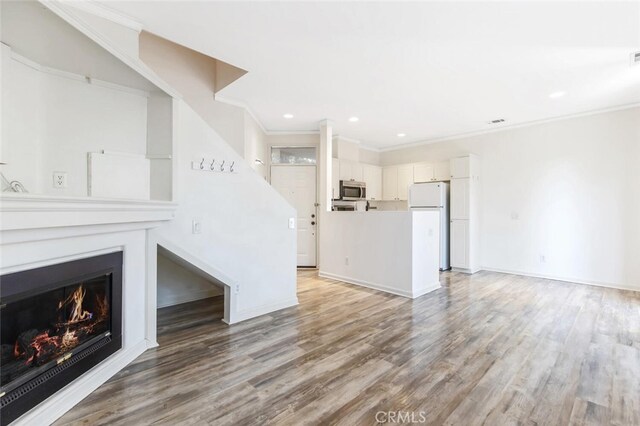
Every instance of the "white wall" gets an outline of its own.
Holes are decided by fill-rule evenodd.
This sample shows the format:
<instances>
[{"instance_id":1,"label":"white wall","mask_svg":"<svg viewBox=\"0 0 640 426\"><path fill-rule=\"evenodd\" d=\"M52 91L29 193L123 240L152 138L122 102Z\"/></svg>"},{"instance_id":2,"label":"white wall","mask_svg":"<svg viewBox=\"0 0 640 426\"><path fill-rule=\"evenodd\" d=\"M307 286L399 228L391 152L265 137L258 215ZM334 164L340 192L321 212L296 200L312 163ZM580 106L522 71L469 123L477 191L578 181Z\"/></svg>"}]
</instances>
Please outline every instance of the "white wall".
<instances>
[{"instance_id":1,"label":"white wall","mask_svg":"<svg viewBox=\"0 0 640 426\"><path fill-rule=\"evenodd\" d=\"M220 284L214 283L196 274L173 260L159 250L157 260L157 302L158 308L175 305L205 298L221 295L223 294L223 290Z\"/></svg>"},{"instance_id":2,"label":"white wall","mask_svg":"<svg viewBox=\"0 0 640 426\"><path fill-rule=\"evenodd\" d=\"M267 179L267 169L269 162L267 157L271 154L267 148L266 135L259 125L246 110L244 113L244 139L244 157L250 167L254 169L263 179ZM262 164L256 162L256 160L261 160Z\"/></svg>"},{"instance_id":3,"label":"white wall","mask_svg":"<svg viewBox=\"0 0 640 426\"><path fill-rule=\"evenodd\" d=\"M385 165L446 159L471 152L478 154L482 163L481 229L482 263L484 268L522 273L640 290L640 263L637 259L640 247L640 107L618 111L555 121L542 124L382 153L381 162Z\"/></svg>"},{"instance_id":4,"label":"white wall","mask_svg":"<svg viewBox=\"0 0 640 426\"><path fill-rule=\"evenodd\" d=\"M155 231L162 237L209 264L229 277L240 286L230 317L233 322L296 304L296 231L288 229L288 219L295 216L295 211L266 181L256 174L242 158L196 113L185 102L179 102L178 139L176 143L176 192L174 200L179 204L174 220ZM208 173L191 170L191 160L202 157L235 162L237 173ZM202 234L192 234L192 221L196 217L202 224Z\"/></svg>"},{"instance_id":5,"label":"white wall","mask_svg":"<svg viewBox=\"0 0 640 426\"><path fill-rule=\"evenodd\" d=\"M87 196L87 152L98 152L103 149L138 154L146 154L147 132L147 98L143 92L124 91L105 87L37 70L11 58L10 49L3 47L2 52L3 71L2 78L3 125L2 130L2 161L9 163L2 169L8 179L21 181L30 193L82 196ZM59 189L53 188L53 171L68 173L68 187Z\"/></svg>"}]
</instances>

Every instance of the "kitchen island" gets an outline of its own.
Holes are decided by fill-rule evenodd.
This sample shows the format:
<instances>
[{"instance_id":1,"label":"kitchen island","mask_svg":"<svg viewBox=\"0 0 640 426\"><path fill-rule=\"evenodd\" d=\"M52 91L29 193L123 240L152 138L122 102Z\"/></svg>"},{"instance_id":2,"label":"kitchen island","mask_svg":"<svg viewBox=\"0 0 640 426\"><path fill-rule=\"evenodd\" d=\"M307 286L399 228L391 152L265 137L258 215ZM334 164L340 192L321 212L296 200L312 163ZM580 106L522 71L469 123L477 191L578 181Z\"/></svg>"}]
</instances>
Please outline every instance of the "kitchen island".
<instances>
[{"instance_id":1,"label":"kitchen island","mask_svg":"<svg viewBox=\"0 0 640 426\"><path fill-rule=\"evenodd\" d=\"M320 225L320 259L319 276L336 279L342 281L411 298L416 298L440 287L439 278L439 212L422 210L416 211L328 212L323 215Z\"/></svg>"}]
</instances>

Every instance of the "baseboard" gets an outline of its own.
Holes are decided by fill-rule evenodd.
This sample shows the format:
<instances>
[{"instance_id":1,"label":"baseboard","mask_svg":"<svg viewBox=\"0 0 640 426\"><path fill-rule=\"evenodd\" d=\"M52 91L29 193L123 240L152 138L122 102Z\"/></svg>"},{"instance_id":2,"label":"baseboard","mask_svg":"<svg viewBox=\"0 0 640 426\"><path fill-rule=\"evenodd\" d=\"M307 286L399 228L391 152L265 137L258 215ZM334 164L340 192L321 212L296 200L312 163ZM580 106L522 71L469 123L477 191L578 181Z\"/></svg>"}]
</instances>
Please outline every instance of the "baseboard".
<instances>
[{"instance_id":1,"label":"baseboard","mask_svg":"<svg viewBox=\"0 0 640 426\"><path fill-rule=\"evenodd\" d=\"M158 300L158 308L162 308L181 304L195 301L207 298L223 295L223 292L216 289L210 290L208 289L199 291L175 295L164 299L162 301Z\"/></svg>"},{"instance_id":2,"label":"baseboard","mask_svg":"<svg viewBox=\"0 0 640 426\"><path fill-rule=\"evenodd\" d=\"M347 283L361 286L375 290L381 291L392 294L409 298L413 298L412 293L407 291L396 289L379 284L366 281L343 276L327 272L321 270L317 273L320 277L332 279L340 281Z\"/></svg>"},{"instance_id":3,"label":"baseboard","mask_svg":"<svg viewBox=\"0 0 640 426\"><path fill-rule=\"evenodd\" d=\"M130 348L121 350L91 369L56 393L17 419L12 425L40 425L51 424L59 418L121 370L143 353L147 348L147 341L143 340Z\"/></svg>"},{"instance_id":4,"label":"baseboard","mask_svg":"<svg viewBox=\"0 0 640 426\"><path fill-rule=\"evenodd\" d=\"M256 308L245 310L235 312L231 314L231 321L227 321L223 319L222 321L230 325L253 318L264 315L283 309L298 305L298 301L297 297L273 304L262 305Z\"/></svg>"},{"instance_id":5,"label":"baseboard","mask_svg":"<svg viewBox=\"0 0 640 426\"><path fill-rule=\"evenodd\" d=\"M432 284L414 292L414 294L413 298L417 298L440 288L441 288L441 285L440 281L436 281L438 282L432 283Z\"/></svg>"},{"instance_id":6,"label":"baseboard","mask_svg":"<svg viewBox=\"0 0 640 426\"><path fill-rule=\"evenodd\" d=\"M638 287L627 286L623 284L592 281L588 281L569 277L551 275L527 272L527 271L512 270L489 267L483 267L482 270L493 272L524 276L536 278L546 279L565 282L586 285L609 288L638 292L640 292L640 288Z\"/></svg>"},{"instance_id":7,"label":"baseboard","mask_svg":"<svg viewBox=\"0 0 640 426\"><path fill-rule=\"evenodd\" d=\"M321 277L342 281L346 283L357 285L376 290L413 299L421 296L429 292L440 288L441 286L439 281L414 292L405 291L389 287L376 283L360 280L331 273L324 271L319 271L318 275Z\"/></svg>"},{"instance_id":8,"label":"baseboard","mask_svg":"<svg viewBox=\"0 0 640 426\"><path fill-rule=\"evenodd\" d=\"M455 272L467 274L471 274L470 275L478 272L482 270L481 268L471 269L461 268L453 267L449 269L451 272Z\"/></svg>"}]
</instances>

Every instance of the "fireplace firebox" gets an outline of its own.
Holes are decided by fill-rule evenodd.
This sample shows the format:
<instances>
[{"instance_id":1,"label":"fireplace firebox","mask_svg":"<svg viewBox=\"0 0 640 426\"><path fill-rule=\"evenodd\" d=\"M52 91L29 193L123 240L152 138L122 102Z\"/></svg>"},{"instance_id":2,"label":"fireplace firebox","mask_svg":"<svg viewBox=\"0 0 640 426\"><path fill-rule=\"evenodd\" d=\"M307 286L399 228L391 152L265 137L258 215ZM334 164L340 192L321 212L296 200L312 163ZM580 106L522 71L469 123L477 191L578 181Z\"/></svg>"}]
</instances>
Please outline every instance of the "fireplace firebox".
<instances>
[{"instance_id":1,"label":"fireplace firebox","mask_svg":"<svg viewBox=\"0 0 640 426\"><path fill-rule=\"evenodd\" d=\"M8 424L39 403L121 348L122 344L122 251L0 276L0 342L1 346L0 371L0 424Z\"/></svg>"}]
</instances>

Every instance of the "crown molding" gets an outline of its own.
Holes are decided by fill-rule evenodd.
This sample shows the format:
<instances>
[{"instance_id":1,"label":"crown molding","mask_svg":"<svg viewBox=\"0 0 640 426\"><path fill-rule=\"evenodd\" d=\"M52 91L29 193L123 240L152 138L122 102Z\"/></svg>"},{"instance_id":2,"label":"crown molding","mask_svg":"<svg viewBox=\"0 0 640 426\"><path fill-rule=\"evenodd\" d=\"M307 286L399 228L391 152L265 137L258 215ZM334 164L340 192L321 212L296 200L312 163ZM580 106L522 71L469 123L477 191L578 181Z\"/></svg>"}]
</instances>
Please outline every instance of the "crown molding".
<instances>
[{"instance_id":1,"label":"crown molding","mask_svg":"<svg viewBox=\"0 0 640 426\"><path fill-rule=\"evenodd\" d=\"M358 144L356 145L361 145L362 142L359 140L341 135L339 134L337 134L333 136L333 139L338 139L338 138L348 142Z\"/></svg>"},{"instance_id":2,"label":"crown molding","mask_svg":"<svg viewBox=\"0 0 640 426\"><path fill-rule=\"evenodd\" d=\"M142 31L143 25L130 17L107 7L102 4L92 0L57 0L62 4L88 13L100 17L138 32L138 33Z\"/></svg>"},{"instance_id":3,"label":"crown molding","mask_svg":"<svg viewBox=\"0 0 640 426\"><path fill-rule=\"evenodd\" d=\"M406 144L383 147L376 149L380 152L388 152L411 148L441 142L466 138L528 127L559 121L590 116L640 107L640 103L633 103L619 106L594 110L560 116L551 118L532 121L495 128L456 134L442 137L412 142Z\"/></svg>"},{"instance_id":4,"label":"crown molding","mask_svg":"<svg viewBox=\"0 0 640 426\"><path fill-rule=\"evenodd\" d=\"M319 135L321 131L317 130L293 130L291 131L268 131L267 130L266 135L271 136L277 136L298 135Z\"/></svg>"},{"instance_id":5,"label":"crown molding","mask_svg":"<svg viewBox=\"0 0 640 426\"><path fill-rule=\"evenodd\" d=\"M224 97L214 93L213 97L215 101L226 104L242 108L247 112L258 125L262 131L264 133L268 135L270 133L265 128L262 123L257 117L253 111L245 102L237 100Z\"/></svg>"}]
</instances>

